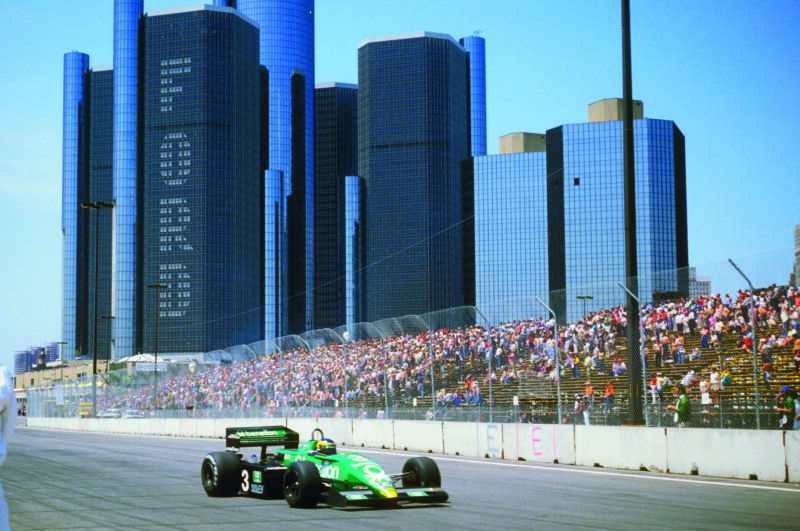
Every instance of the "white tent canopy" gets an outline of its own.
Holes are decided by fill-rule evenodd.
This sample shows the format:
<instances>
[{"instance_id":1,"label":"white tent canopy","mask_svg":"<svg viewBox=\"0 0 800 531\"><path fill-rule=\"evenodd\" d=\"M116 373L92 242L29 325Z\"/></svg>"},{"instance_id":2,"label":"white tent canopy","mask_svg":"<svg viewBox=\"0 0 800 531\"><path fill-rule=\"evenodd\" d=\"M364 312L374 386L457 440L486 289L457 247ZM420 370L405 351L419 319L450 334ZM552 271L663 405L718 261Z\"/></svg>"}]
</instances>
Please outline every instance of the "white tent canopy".
<instances>
[{"instance_id":1,"label":"white tent canopy","mask_svg":"<svg viewBox=\"0 0 800 531\"><path fill-rule=\"evenodd\" d=\"M156 361L154 355L150 354L140 354L119 359L118 362L134 363L143 362L148 362L152 363Z\"/></svg>"}]
</instances>

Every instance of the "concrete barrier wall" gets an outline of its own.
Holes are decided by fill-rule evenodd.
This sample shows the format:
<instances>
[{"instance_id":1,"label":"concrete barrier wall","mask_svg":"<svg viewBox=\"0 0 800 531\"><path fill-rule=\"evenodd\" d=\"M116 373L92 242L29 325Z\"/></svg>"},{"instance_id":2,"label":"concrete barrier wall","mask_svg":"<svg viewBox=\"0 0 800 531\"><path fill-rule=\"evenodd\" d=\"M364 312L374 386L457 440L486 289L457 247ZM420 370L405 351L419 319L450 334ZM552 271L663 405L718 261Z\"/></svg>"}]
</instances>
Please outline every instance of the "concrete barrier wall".
<instances>
[{"instance_id":1,"label":"concrete barrier wall","mask_svg":"<svg viewBox=\"0 0 800 531\"><path fill-rule=\"evenodd\" d=\"M436 421L410 421L401 420L397 421L386 421L394 423L394 443L393 448L400 450L406 450L415 452L426 453L430 452L437 453L444 453L443 427L444 423Z\"/></svg>"},{"instance_id":2,"label":"concrete barrier wall","mask_svg":"<svg viewBox=\"0 0 800 531\"><path fill-rule=\"evenodd\" d=\"M800 482L800 431L793 431L789 432L785 432L785 451L788 477L786 481L795 482Z\"/></svg>"},{"instance_id":3,"label":"concrete barrier wall","mask_svg":"<svg viewBox=\"0 0 800 531\"><path fill-rule=\"evenodd\" d=\"M574 427L570 425L528 424L503 424L503 458L513 460L521 460L545 463L556 463L575 464L575 450Z\"/></svg>"},{"instance_id":4,"label":"concrete barrier wall","mask_svg":"<svg viewBox=\"0 0 800 531\"><path fill-rule=\"evenodd\" d=\"M673 429L667 431L667 457L670 472L685 474L690 473L696 466L698 474L721 477L748 478L753 475L762 480L775 481L784 481L786 473L786 456L784 446L784 432L780 431Z\"/></svg>"},{"instance_id":5,"label":"concrete barrier wall","mask_svg":"<svg viewBox=\"0 0 800 531\"><path fill-rule=\"evenodd\" d=\"M662 428L629 427L585 426L577 425L575 429L575 464L582 466L597 466L635 470L646 469L656 471L666 471L667 467L666 430Z\"/></svg>"},{"instance_id":6,"label":"concrete barrier wall","mask_svg":"<svg viewBox=\"0 0 800 531\"><path fill-rule=\"evenodd\" d=\"M226 428L232 426L286 425L300 433L301 439L307 439L316 427L345 448L373 447L422 453L429 452L472 457L568 464L637 470L641 469L707 476L800 482L800 432L737 430L547 425L527 424L462 423L450 422L296 418L288 419L77 419L27 417L27 426L37 428L49 428L76 431L189 437L224 438Z\"/></svg>"}]
</instances>

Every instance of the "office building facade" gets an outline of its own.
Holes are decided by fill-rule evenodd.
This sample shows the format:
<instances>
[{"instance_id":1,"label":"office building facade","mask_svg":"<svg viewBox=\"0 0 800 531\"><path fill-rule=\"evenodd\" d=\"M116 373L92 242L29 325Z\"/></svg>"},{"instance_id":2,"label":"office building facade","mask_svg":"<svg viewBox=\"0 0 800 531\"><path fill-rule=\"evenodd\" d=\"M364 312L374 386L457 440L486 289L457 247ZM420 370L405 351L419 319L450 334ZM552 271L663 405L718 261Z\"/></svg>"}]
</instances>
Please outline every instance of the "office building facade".
<instances>
[{"instance_id":1,"label":"office building facade","mask_svg":"<svg viewBox=\"0 0 800 531\"><path fill-rule=\"evenodd\" d=\"M410 314L419 314L463 305L462 218L460 164L469 154L467 64L464 49L450 36L426 32L366 40L358 49L359 175L365 182L365 235L366 257L364 269L365 319L371 321Z\"/></svg>"},{"instance_id":2,"label":"office building facade","mask_svg":"<svg viewBox=\"0 0 800 531\"><path fill-rule=\"evenodd\" d=\"M260 27L259 61L267 69L268 87L268 125L269 151L267 161L269 172L268 178L281 178L284 201L281 212L281 236L276 276L286 282L280 282L277 299L282 307L275 309L271 308L276 298L269 294L264 298L267 312L276 312L266 318L277 326L277 335L302 332L314 327L314 88L315 81L314 60L314 0L236 0L236 8Z\"/></svg>"},{"instance_id":3,"label":"office building facade","mask_svg":"<svg viewBox=\"0 0 800 531\"><path fill-rule=\"evenodd\" d=\"M143 11L143 0L114 0L114 38L112 166L114 207L113 212L114 235L112 252L114 257L112 274L113 310L112 357L116 359L134 354L137 345L141 345L141 306L136 302L141 300L143 287L137 280L141 275L141 223L137 196L140 177L138 137L140 118L138 106L139 100L139 24Z\"/></svg>"},{"instance_id":4,"label":"office building facade","mask_svg":"<svg viewBox=\"0 0 800 531\"><path fill-rule=\"evenodd\" d=\"M578 296L591 296L587 310L624 305L625 293L617 283L625 283L625 244L623 176L622 123L618 118L580 124L564 125L547 131L548 217L549 236L548 247L550 292L559 292L554 309L568 320L579 319L583 309ZM672 121L643 118L634 121L635 178L636 182L636 226L639 297L645 302L661 293L684 293L689 282L685 277L688 258L684 135Z\"/></svg>"},{"instance_id":5,"label":"office building facade","mask_svg":"<svg viewBox=\"0 0 800 531\"><path fill-rule=\"evenodd\" d=\"M546 154L541 151L474 157L464 163L464 179L473 183L474 197L474 248L473 255L475 304L489 321L493 323L546 315L546 310L534 300L537 295L547 304L549 293Z\"/></svg>"},{"instance_id":6,"label":"office building facade","mask_svg":"<svg viewBox=\"0 0 800 531\"><path fill-rule=\"evenodd\" d=\"M82 209L88 223L87 240L87 309L86 320L88 327L88 353L96 351L100 360L111 359L113 314L112 299L112 271L113 213L111 209L105 208L94 211ZM92 203L102 202L108 205L113 203L112 157L113 153L113 69L106 67L91 70L89 138L90 142L89 194L88 201Z\"/></svg>"},{"instance_id":7,"label":"office building facade","mask_svg":"<svg viewBox=\"0 0 800 531\"><path fill-rule=\"evenodd\" d=\"M140 352L199 353L264 339L264 187L261 136L264 69L259 66L259 27L233 8L213 6L188 7L142 14L141 2L119 0L115 5L115 67L89 69L89 56L75 52L65 55L64 160L63 166L64 298L64 359L97 354L99 359L116 359ZM83 202L113 203L113 209L81 210Z\"/></svg>"},{"instance_id":8,"label":"office building facade","mask_svg":"<svg viewBox=\"0 0 800 531\"><path fill-rule=\"evenodd\" d=\"M482 156L487 154L486 75L486 64L485 39L476 35L462 38L459 41L467 53L469 72L469 80L470 152L470 156Z\"/></svg>"},{"instance_id":9,"label":"office building facade","mask_svg":"<svg viewBox=\"0 0 800 531\"><path fill-rule=\"evenodd\" d=\"M148 352L199 353L263 339L262 252L262 176L260 170L260 74L258 58L259 28L233 9L206 6L149 13L145 20L144 58L143 211L143 300L144 350Z\"/></svg>"},{"instance_id":10,"label":"office building facade","mask_svg":"<svg viewBox=\"0 0 800 531\"><path fill-rule=\"evenodd\" d=\"M356 312L349 301L356 300L354 294L347 292L355 287L351 276L355 273L347 266L356 257L350 256L357 250L348 246L348 235L351 239L359 228L358 193L358 173L357 85L338 83L317 83L315 90L315 259L315 327L320 328L331 328L351 322ZM348 178L355 178L355 190L348 188ZM356 202L353 206L353 192Z\"/></svg>"},{"instance_id":11,"label":"office building facade","mask_svg":"<svg viewBox=\"0 0 800 531\"><path fill-rule=\"evenodd\" d=\"M62 337L68 342L64 349L65 359L72 359L89 351L86 316L88 310L87 305L87 217L80 204L88 199L88 163L89 145L88 136L89 118L88 114L89 92L89 55L77 52L71 52L64 55L63 123L62 130Z\"/></svg>"}]
</instances>

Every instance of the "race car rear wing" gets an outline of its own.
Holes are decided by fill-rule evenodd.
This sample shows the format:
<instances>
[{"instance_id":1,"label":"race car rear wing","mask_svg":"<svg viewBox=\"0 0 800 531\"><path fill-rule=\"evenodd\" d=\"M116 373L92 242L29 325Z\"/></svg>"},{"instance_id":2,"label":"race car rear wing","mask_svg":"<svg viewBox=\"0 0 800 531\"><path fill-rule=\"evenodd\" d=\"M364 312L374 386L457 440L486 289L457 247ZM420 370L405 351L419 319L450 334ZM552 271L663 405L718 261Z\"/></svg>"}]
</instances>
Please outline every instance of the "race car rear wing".
<instances>
[{"instance_id":1,"label":"race car rear wing","mask_svg":"<svg viewBox=\"0 0 800 531\"><path fill-rule=\"evenodd\" d=\"M238 451L240 448L251 447L260 447L264 449L269 446L282 446L288 449L297 449L299 445L299 435L296 431L284 426L251 426L249 427L232 427L226 428L226 448Z\"/></svg>"}]
</instances>

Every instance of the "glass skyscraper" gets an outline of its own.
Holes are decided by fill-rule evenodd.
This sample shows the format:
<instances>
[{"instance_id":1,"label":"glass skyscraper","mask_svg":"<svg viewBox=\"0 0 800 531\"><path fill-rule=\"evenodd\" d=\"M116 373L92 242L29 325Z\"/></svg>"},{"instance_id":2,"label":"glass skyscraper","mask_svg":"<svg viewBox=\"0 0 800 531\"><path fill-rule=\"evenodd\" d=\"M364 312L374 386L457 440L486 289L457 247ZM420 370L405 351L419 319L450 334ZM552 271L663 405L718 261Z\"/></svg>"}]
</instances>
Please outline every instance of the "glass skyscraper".
<instances>
[{"instance_id":1,"label":"glass skyscraper","mask_svg":"<svg viewBox=\"0 0 800 531\"><path fill-rule=\"evenodd\" d=\"M112 160L113 170L114 222L112 288L114 292L113 301L113 322L112 355L115 359L135 354L137 339L136 335L140 330L140 316L137 312L137 300L141 300L142 286L137 280L141 270L140 244L137 240L140 234L140 222L137 198L138 185L140 178L138 140L140 115L138 107L139 97L138 75L139 47L139 24L143 9L143 0L115 0L114 9L113 132L113 149Z\"/></svg>"},{"instance_id":2,"label":"glass skyscraper","mask_svg":"<svg viewBox=\"0 0 800 531\"><path fill-rule=\"evenodd\" d=\"M115 68L89 69L89 56L74 52L65 55L63 197L64 266L63 334L65 359L94 354L116 359L139 352L197 353L264 339L264 283L265 213L261 129L265 74L259 64L259 27L233 8L200 6L142 14L142 1L117 0L115 7ZM82 202L114 203L114 211L80 209Z\"/></svg>"},{"instance_id":3,"label":"glass skyscraper","mask_svg":"<svg viewBox=\"0 0 800 531\"><path fill-rule=\"evenodd\" d=\"M434 311L463 305L461 189L460 164L469 154L467 63L464 48L448 35L425 32L366 40L358 49L359 73L359 175L365 181L365 319L369 321Z\"/></svg>"},{"instance_id":4,"label":"glass skyscraper","mask_svg":"<svg viewBox=\"0 0 800 531\"><path fill-rule=\"evenodd\" d=\"M622 132L623 121L614 120L561 126L547 131L548 205L550 281L550 291L564 290L556 312L572 321L583 313L576 296L591 295L587 310L624 305L625 293L616 282L625 283L625 251ZM650 301L657 292L677 293L687 285L686 279L679 279L677 269L688 267L684 136L672 121L643 118L634 121L636 200L636 229L640 300Z\"/></svg>"},{"instance_id":5,"label":"glass skyscraper","mask_svg":"<svg viewBox=\"0 0 800 531\"><path fill-rule=\"evenodd\" d=\"M469 91L470 113L470 140L471 156L482 156L487 154L486 92L486 76L485 39L476 35L461 38L459 42L467 52L469 64Z\"/></svg>"},{"instance_id":6,"label":"glass skyscraper","mask_svg":"<svg viewBox=\"0 0 800 531\"><path fill-rule=\"evenodd\" d=\"M204 6L149 13L145 20L144 69L143 207L144 228L144 351L154 352L200 353L263 339L262 250L262 176L260 170L260 78L258 56L258 28L232 8Z\"/></svg>"},{"instance_id":7,"label":"glass skyscraper","mask_svg":"<svg viewBox=\"0 0 800 531\"><path fill-rule=\"evenodd\" d=\"M88 337L89 353L95 351L94 340L95 320L96 318L97 342L96 350L99 359L111 359L112 319L113 312L112 305L112 222L113 212L109 209L101 209L94 212L82 209L88 219L88 236L87 291L88 295L86 320L89 333ZM90 109L90 152L89 201L111 204L113 200L112 168L113 138L113 71L110 67L93 68L91 72Z\"/></svg>"},{"instance_id":8,"label":"glass skyscraper","mask_svg":"<svg viewBox=\"0 0 800 531\"><path fill-rule=\"evenodd\" d=\"M549 288L548 265L547 185L546 154L542 151L474 157L464 164L465 178L474 182L474 251L475 303L487 319L493 322L507 321L544 314L545 310L534 300L535 295L547 302Z\"/></svg>"},{"instance_id":9,"label":"glass skyscraper","mask_svg":"<svg viewBox=\"0 0 800 531\"><path fill-rule=\"evenodd\" d=\"M317 83L315 90L315 254L316 261L315 276L315 327L320 328L331 328L354 321L348 318L348 299L355 299L347 285L354 272L348 270L348 259L355 250L348 250L347 235L354 230L353 224L358 221L358 179L355 178L355 205L350 204L347 192L347 176L356 176L358 169L357 99L358 91L356 85L339 83ZM355 215L355 220L346 224L349 215Z\"/></svg>"},{"instance_id":10,"label":"glass skyscraper","mask_svg":"<svg viewBox=\"0 0 800 531\"><path fill-rule=\"evenodd\" d=\"M280 270L277 274L286 279L279 297L281 308L277 311L278 335L297 333L313 328L314 312L314 46L314 0L237 0L236 5L238 10L257 24L260 29L260 62L268 71L269 95L268 124L269 146L268 169L281 172L285 202L282 212L285 244L279 247L284 253L278 258ZM274 300L266 298L267 312L271 311Z\"/></svg>"},{"instance_id":11,"label":"glass skyscraper","mask_svg":"<svg viewBox=\"0 0 800 531\"><path fill-rule=\"evenodd\" d=\"M62 135L62 257L62 337L66 342L62 350L65 359L74 359L76 355L88 353L86 318L87 307L86 278L87 257L86 252L86 213L79 205L88 198L88 136L89 56L78 52L64 54L63 126Z\"/></svg>"}]
</instances>

